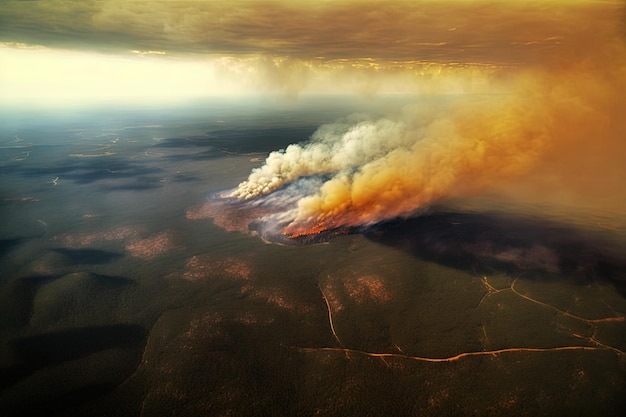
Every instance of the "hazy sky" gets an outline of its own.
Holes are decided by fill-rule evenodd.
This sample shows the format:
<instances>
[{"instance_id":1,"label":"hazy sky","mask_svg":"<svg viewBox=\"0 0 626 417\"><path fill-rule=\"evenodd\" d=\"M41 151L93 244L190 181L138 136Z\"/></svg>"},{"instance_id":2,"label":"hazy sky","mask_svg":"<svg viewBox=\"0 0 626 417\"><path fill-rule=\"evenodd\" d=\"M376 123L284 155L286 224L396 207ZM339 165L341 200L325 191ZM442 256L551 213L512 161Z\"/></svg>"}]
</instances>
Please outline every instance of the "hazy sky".
<instances>
[{"instance_id":1,"label":"hazy sky","mask_svg":"<svg viewBox=\"0 0 626 417\"><path fill-rule=\"evenodd\" d=\"M131 1L121 0L77 1L43 0L39 1L3 1L0 11L0 97L7 100L39 97L52 99L133 96L163 97L257 93L276 93L294 96L302 92L327 93L347 92L368 95L387 92L414 93L483 91L492 88L502 75L520 68L551 66L599 47L595 43L623 36L623 3L619 1L546 0L542 1L425 0L407 1Z\"/></svg>"}]
</instances>

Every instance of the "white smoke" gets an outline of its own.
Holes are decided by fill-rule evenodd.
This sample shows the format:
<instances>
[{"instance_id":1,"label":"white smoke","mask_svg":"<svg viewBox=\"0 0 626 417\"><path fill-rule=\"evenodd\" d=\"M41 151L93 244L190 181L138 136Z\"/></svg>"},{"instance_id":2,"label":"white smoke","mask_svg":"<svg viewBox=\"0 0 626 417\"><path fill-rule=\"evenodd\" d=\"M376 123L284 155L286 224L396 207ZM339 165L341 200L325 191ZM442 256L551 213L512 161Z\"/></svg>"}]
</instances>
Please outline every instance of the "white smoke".
<instances>
[{"instance_id":1,"label":"white smoke","mask_svg":"<svg viewBox=\"0 0 626 417\"><path fill-rule=\"evenodd\" d=\"M264 165L253 170L246 181L242 182L229 196L244 199L252 199L272 192L302 177L352 171L358 167L389 152L390 147L402 146L404 128L402 123L384 119L373 121L362 115L353 115L341 121L321 126L312 136L309 142L301 145L297 144L289 145L286 149L272 152L267 158Z\"/></svg>"}]
</instances>

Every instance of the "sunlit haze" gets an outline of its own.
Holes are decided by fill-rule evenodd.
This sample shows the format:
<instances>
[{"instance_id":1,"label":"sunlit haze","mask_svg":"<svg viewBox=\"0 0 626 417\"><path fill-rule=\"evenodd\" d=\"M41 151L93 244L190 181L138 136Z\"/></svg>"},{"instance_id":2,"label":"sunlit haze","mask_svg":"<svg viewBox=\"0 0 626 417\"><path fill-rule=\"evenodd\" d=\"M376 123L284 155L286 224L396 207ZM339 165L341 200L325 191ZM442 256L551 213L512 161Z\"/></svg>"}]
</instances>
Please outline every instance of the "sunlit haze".
<instances>
[{"instance_id":1,"label":"sunlit haze","mask_svg":"<svg viewBox=\"0 0 626 417\"><path fill-rule=\"evenodd\" d=\"M0 99L7 100L97 99L101 98L213 96L237 94L279 94L295 98L300 93L349 93L369 97L386 93L409 93L424 94L482 92L509 87L501 84L506 75L524 69L563 67L587 53L610 47L622 33L620 2L567 1L494 2L477 0L473 1L366 3L359 1L320 2L262 2L108 1L71 3L59 1L32 2L6 1L0 16Z\"/></svg>"}]
</instances>

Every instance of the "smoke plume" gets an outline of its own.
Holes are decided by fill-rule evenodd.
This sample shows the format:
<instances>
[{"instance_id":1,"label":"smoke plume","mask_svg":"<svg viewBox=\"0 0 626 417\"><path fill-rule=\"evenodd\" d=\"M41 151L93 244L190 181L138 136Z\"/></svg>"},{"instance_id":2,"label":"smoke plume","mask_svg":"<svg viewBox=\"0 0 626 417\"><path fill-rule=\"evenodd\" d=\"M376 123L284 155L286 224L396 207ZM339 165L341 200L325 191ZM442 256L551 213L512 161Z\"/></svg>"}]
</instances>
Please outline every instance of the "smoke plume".
<instances>
[{"instance_id":1,"label":"smoke plume","mask_svg":"<svg viewBox=\"0 0 626 417\"><path fill-rule=\"evenodd\" d=\"M398 114L376 119L358 115L321 127L306 143L289 145L286 149L274 152L230 196L245 200L252 200L288 189L291 196L300 193L279 215L283 233L292 237L343 227L366 226L387 219L410 215L448 198L474 196L512 180L531 176L539 171L548 178L564 178L578 166L594 178L600 178L594 169L611 168L614 176L621 173L616 155L624 155L623 132L626 125L619 112L625 108L626 74L626 55L623 43L613 31L599 30L594 39L575 39L558 54L547 57L540 63L505 71L493 79L494 93L418 101ZM316 179L317 186L299 190L299 179ZM596 160L594 164L584 163L589 158Z\"/></svg>"}]
</instances>

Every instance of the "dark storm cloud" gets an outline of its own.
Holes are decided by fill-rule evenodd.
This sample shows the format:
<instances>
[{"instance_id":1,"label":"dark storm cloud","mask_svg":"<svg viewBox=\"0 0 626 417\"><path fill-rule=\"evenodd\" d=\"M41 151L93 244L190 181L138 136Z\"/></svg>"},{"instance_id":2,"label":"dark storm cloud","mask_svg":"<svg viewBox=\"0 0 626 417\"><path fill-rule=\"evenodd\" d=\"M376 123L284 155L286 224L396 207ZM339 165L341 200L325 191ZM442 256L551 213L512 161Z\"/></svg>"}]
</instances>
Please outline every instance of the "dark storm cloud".
<instances>
[{"instance_id":1,"label":"dark storm cloud","mask_svg":"<svg viewBox=\"0 0 626 417\"><path fill-rule=\"evenodd\" d=\"M0 17L0 39L4 41L37 44L48 46L110 51L155 50L179 53L204 53L224 55L264 54L304 59L333 60L370 58L383 61L475 62L501 64L526 63L545 58L550 50L571 46L585 39L587 34L598 29L597 22L614 17L620 3L560 2L427 1L413 2L319 2L312 4L302 2L252 1L243 2L185 1L90 1L72 2L52 0L48 1L4 1Z\"/></svg>"}]
</instances>

